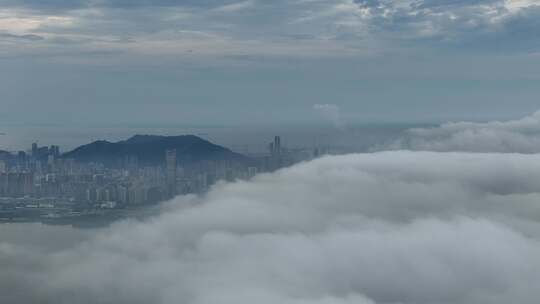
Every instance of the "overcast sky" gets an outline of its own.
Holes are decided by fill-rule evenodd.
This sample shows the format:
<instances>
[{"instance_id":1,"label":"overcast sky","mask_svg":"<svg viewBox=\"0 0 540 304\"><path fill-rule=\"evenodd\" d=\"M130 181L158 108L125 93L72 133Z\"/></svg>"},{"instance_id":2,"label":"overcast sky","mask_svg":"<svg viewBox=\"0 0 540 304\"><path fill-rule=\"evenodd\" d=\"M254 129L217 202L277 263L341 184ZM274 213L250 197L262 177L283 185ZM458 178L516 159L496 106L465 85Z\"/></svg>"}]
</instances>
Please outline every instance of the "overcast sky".
<instances>
[{"instance_id":1,"label":"overcast sky","mask_svg":"<svg viewBox=\"0 0 540 304\"><path fill-rule=\"evenodd\" d=\"M347 122L425 122L461 119L478 120L519 117L539 109L538 96L540 92L540 0L204 0L0 0L0 121L10 123L178 123L213 124L313 122L321 117L313 110L316 104L335 106Z\"/></svg>"}]
</instances>

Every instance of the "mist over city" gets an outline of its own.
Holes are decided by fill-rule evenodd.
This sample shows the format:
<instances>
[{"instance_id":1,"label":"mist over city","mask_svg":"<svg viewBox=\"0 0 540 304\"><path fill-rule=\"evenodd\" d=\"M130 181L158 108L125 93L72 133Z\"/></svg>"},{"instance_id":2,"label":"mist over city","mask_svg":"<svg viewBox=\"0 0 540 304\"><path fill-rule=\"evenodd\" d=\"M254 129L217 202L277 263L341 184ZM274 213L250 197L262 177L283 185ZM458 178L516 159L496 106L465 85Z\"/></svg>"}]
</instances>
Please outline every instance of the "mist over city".
<instances>
[{"instance_id":1,"label":"mist over city","mask_svg":"<svg viewBox=\"0 0 540 304\"><path fill-rule=\"evenodd\" d=\"M0 0L0 303L79 304L215 304L232 303L342 304L536 304L540 295L540 21L539 0L199 0L72 0Z\"/></svg>"}]
</instances>

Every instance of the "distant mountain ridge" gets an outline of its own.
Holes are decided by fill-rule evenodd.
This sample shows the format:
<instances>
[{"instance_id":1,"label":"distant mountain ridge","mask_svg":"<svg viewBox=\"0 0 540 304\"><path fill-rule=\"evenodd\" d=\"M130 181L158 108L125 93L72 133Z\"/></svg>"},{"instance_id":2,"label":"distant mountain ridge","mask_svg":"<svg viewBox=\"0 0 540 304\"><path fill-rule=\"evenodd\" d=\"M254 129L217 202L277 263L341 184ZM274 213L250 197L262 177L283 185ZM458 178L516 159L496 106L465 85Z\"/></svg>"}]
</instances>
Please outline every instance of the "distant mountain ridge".
<instances>
[{"instance_id":1,"label":"distant mountain ridge","mask_svg":"<svg viewBox=\"0 0 540 304\"><path fill-rule=\"evenodd\" d=\"M14 156L10 153L10 152L2 150L0 150L0 157Z\"/></svg>"},{"instance_id":2,"label":"distant mountain ridge","mask_svg":"<svg viewBox=\"0 0 540 304\"><path fill-rule=\"evenodd\" d=\"M136 157L139 163L143 165L159 165L165 162L165 150L176 149L178 161L191 162L195 162L211 160L223 160L244 162L249 159L242 155L193 135L168 136L146 135L136 135L126 140L114 142L100 140L84 145L62 155L63 158L69 158L74 159L79 162L93 162L114 165L128 157Z\"/></svg>"}]
</instances>

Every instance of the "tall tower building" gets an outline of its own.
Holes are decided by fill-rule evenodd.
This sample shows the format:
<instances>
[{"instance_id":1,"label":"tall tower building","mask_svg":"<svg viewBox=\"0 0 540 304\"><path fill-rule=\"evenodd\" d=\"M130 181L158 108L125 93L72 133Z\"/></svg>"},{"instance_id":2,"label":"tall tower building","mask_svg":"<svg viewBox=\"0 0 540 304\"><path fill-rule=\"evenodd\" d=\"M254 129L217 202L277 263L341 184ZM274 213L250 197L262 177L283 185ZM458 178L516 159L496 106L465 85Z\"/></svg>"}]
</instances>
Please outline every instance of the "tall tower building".
<instances>
[{"instance_id":1,"label":"tall tower building","mask_svg":"<svg viewBox=\"0 0 540 304\"><path fill-rule=\"evenodd\" d=\"M59 146L53 145L51 145L49 151L49 153L53 155L56 159L57 158L60 156L60 150Z\"/></svg>"},{"instance_id":2,"label":"tall tower building","mask_svg":"<svg viewBox=\"0 0 540 304\"><path fill-rule=\"evenodd\" d=\"M282 164L282 158L283 150L281 144L281 140L280 136L274 136L274 141L269 144L270 156L268 160L267 168L270 170L275 170L281 168Z\"/></svg>"},{"instance_id":3,"label":"tall tower building","mask_svg":"<svg viewBox=\"0 0 540 304\"><path fill-rule=\"evenodd\" d=\"M275 153L274 144L272 141L270 144L269 142L268 148L271 156L274 156Z\"/></svg>"},{"instance_id":4,"label":"tall tower building","mask_svg":"<svg viewBox=\"0 0 540 304\"><path fill-rule=\"evenodd\" d=\"M35 159L36 158L38 157L37 153L38 155L38 147L37 143L32 143L32 155Z\"/></svg>"},{"instance_id":5,"label":"tall tower building","mask_svg":"<svg viewBox=\"0 0 540 304\"><path fill-rule=\"evenodd\" d=\"M280 136L275 136L274 143L274 147L275 153L276 155L280 155L281 153L281 143Z\"/></svg>"},{"instance_id":6,"label":"tall tower building","mask_svg":"<svg viewBox=\"0 0 540 304\"><path fill-rule=\"evenodd\" d=\"M176 195L176 187L177 173L176 175L177 169L177 153L175 149L171 150L166 150L166 175L168 192L169 196L173 196Z\"/></svg>"}]
</instances>

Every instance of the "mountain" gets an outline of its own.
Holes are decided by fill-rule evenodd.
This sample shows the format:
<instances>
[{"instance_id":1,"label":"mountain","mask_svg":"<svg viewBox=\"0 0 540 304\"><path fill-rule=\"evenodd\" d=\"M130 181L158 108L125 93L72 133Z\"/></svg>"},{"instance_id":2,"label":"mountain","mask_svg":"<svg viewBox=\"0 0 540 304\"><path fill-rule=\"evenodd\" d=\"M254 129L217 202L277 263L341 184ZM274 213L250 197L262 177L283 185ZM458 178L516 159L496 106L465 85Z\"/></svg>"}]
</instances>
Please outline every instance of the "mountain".
<instances>
[{"instance_id":1,"label":"mountain","mask_svg":"<svg viewBox=\"0 0 540 304\"><path fill-rule=\"evenodd\" d=\"M2 150L0 150L0 159L5 159L13 157L13 156L10 152Z\"/></svg>"},{"instance_id":2,"label":"mountain","mask_svg":"<svg viewBox=\"0 0 540 304\"><path fill-rule=\"evenodd\" d=\"M126 140L117 142L99 141L84 145L62 155L63 158L72 158L79 162L96 162L110 165L114 165L118 164L128 157L136 156L140 165L159 165L165 162L165 150L176 149L178 162L194 162L210 160L224 160L242 162L248 161L247 157L193 135L171 136L136 135Z\"/></svg>"}]
</instances>

